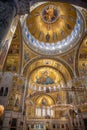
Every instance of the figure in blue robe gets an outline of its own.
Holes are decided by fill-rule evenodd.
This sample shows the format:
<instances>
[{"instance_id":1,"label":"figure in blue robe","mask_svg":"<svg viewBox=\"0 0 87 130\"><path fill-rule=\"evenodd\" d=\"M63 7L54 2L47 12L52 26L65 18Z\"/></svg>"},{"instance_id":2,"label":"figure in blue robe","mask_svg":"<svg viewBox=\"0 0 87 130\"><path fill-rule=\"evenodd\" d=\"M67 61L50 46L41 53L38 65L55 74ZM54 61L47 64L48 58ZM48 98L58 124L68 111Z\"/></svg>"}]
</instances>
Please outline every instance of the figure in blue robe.
<instances>
[{"instance_id":1,"label":"figure in blue robe","mask_svg":"<svg viewBox=\"0 0 87 130\"><path fill-rule=\"evenodd\" d=\"M53 78L52 80L48 75L48 72L46 70L39 79L38 78L36 82L39 84L46 84L46 85L50 84L54 84Z\"/></svg>"}]
</instances>

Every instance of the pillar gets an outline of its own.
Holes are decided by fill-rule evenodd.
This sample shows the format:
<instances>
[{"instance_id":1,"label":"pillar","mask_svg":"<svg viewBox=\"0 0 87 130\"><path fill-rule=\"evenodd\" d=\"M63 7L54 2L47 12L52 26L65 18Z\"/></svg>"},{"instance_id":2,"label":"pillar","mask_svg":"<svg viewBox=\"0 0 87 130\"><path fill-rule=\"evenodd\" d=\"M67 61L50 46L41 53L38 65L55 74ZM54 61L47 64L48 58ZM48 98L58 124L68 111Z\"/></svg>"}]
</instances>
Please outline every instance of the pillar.
<instances>
[{"instance_id":1,"label":"pillar","mask_svg":"<svg viewBox=\"0 0 87 130\"><path fill-rule=\"evenodd\" d=\"M16 14L16 6L14 0L0 0L0 47L1 45L1 44L5 37L8 31L11 24L13 18Z\"/></svg>"}]
</instances>

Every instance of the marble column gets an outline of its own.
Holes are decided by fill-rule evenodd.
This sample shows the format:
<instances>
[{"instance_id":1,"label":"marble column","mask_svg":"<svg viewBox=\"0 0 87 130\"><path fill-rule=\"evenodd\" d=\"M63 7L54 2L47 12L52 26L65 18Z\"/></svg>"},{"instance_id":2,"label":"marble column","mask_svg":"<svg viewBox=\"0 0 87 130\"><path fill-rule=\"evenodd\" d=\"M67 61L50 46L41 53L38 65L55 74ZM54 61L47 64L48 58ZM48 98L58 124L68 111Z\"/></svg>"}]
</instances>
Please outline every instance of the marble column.
<instances>
[{"instance_id":1,"label":"marble column","mask_svg":"<svg viewBox=\"0 0 87 130\"><path fill-rule=\"evenodd\" d=\"M2 43L2 42L4 39L8 31L11 24L13 18L16 14L16 6L14 0L0 0L0 47Z\"/></svg>"}]
</instances>

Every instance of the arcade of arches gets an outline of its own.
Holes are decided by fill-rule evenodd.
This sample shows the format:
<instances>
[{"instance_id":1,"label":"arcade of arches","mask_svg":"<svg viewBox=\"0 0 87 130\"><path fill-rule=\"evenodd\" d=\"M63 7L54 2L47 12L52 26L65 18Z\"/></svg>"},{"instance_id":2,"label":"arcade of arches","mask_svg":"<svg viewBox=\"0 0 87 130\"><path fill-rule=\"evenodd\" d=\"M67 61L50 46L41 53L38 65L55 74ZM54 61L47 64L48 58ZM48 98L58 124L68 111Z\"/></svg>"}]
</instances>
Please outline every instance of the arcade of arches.
<instances>
[{"instance_id":1,"label":"arcade of arches","mask_svg":"<svg viewBox=\"0 0 87 130\"><path fill-rule=\"evenodd\" d=\"M12 18L9 28L2 41L0 41L0 130L87 130L87 9L82 7L66 3L47 1L39 2L30 4L29 13L19 14ZM4 34L4 27L2 31Z\"/></svg>"}]
</instances>

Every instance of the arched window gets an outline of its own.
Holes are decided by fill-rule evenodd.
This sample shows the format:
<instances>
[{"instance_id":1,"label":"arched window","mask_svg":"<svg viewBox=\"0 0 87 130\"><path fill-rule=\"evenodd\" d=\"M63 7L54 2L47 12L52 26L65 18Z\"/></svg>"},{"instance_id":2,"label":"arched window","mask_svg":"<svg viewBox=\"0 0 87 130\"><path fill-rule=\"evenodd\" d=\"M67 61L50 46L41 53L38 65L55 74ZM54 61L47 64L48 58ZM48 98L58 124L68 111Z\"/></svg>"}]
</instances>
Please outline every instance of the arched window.
<instances>
[{"instance_id":1,"label":"arched window","mask_svg":"<svg viewBox=\"0 0 87 130\"><path fill-rule=\"evenodd\" d=\"M42 110L42 116L45 117L46 115L46 109L44 107Z\"/></svg>"},{"instance_id":2,"label":"arched window","mask_svg":"<svg viewBox=\"0 0 87 130\"><path fill-rule=\"evenodd\" d=\"M41 108L36 108L36 116L40 117L41 115Z\"/></svg>"},{"instance_id":3,"label":"arched window","mask_svg":"<svg viewBox=\"0 0 87 130\"><path fill-rule=\"evenodd\" d=\"M47 108L47 115L50 116L51 114L50 108Z\"/></svg>"},{"instance_id":4,"label":"arched window","mask_svg":"<svg viewBox=\"0 0 87 130\"><path fill-rule=\"evenodd\" d=\"M41 108L38 108L38 117L42 116L41 115Z\"/></svg>"},{"instance_id":5,"label":"arched window","mask_svg":"<svg viewBox=\"0 0 87 130\"><path fill-rule=\"evenodd\" d=\"M6 87L4 92L4 96L7 96L8 94L8 87Z\"/></svg>"},{"instance_id":6,"label":"arched window","mask_svg":"<svg viewBox=\"0 0 87 130\"><path fill-rule=\"evenodd\" d=\"M5 88L1 87L0 92L0 96L3 96L3 93L4 89Z\"/></svg>"},{"instance_id":7,"label":"arched window","mask_svg":"<svg viewBox=\"0 0 87 130\"><path fill-rule=\"evenodd\" d=\"M51 110L51 117L54 117L54 112L55 111Z\"/></svg>"}]
</instances>

